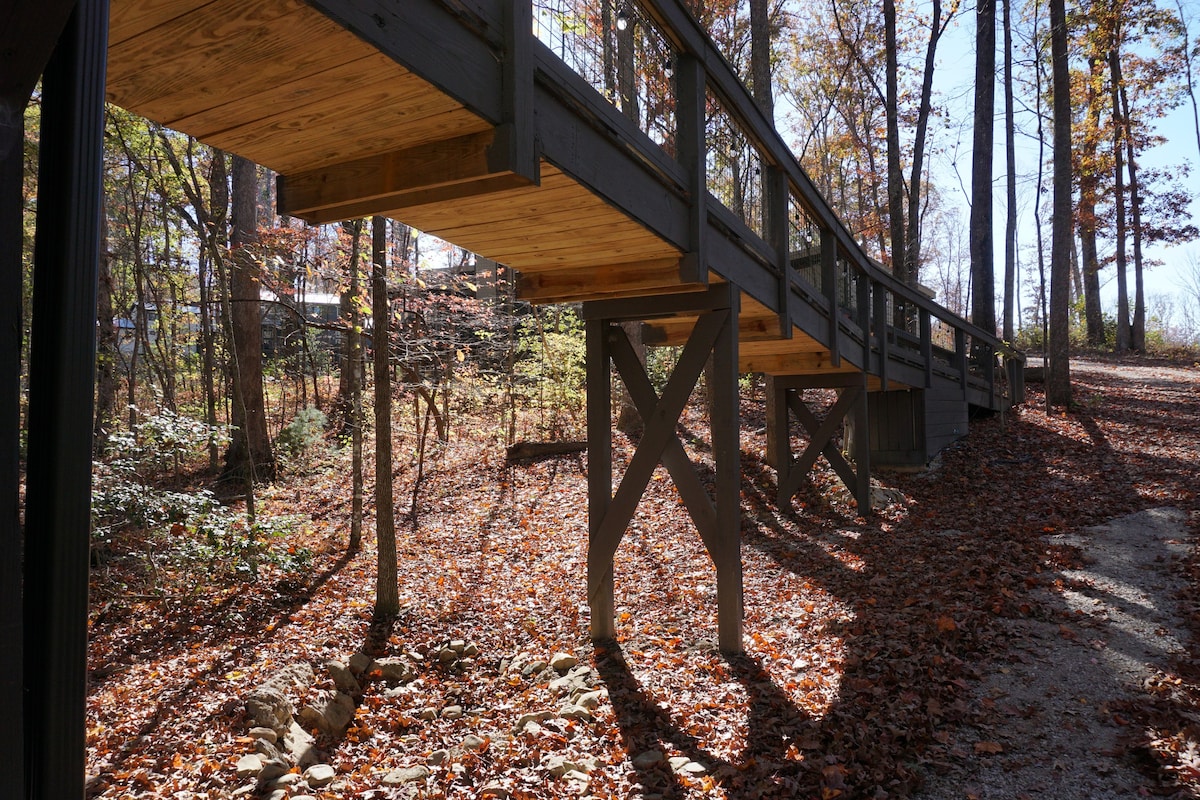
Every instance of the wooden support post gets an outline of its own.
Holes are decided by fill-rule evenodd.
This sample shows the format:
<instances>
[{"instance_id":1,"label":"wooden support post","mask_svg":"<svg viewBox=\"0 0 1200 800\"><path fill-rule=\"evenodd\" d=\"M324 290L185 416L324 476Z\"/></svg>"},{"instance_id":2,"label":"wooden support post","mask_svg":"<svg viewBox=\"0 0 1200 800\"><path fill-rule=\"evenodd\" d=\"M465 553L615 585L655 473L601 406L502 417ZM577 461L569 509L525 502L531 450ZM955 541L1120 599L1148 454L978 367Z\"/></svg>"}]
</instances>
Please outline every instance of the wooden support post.
<instances>
[{"instance_id":1,"label":"wooden support post","mask_svg":"<svg viewBox=\"0 0 1200 800\"><path fill-rule=\"evenodd\" d=\"M620 322L650 310L643 299L586 302L583 312L587 327L589 462L589 520L588 595L591 608L591 633L594 639L611 638L615 632L612 569L614 555L657 464L667 467L716 567L718 578L718 614L720 647L729 652L741 651L740 468L737 416L737 288L726 283L703 292L667 296L659 311L689 303L701 313L660 398L656 393ZM711 354L715 377L713 447L717 465L717 495L710 497L675 432L679 418ZM610 362L616 366L645 425L643 435L614 495L611 480L611 410Z\"/></svg>"},{"instance_id":2,"label":"wooden support post","mask_svg":"<svg viewBox=\"0 0 1200 800\"><path fill-rule=\"evenodd\" d=\"M615 637L613 567L611 556L604 558L596 544L602 522L607 518L612 496L612 475L611 432L612 420L610 362L608 339L609 324L606 320L592 319L585 322L586 349L589 527L588 577L591 637L596 641Z\"/></svg>"},{"instance_id":3,"label":"wooden support post","mask_svg":"<svg viewBox=\"0 0 1200 800\"><path fill-rule=\"evenodd\" d=\"M920 338L921 355L924 368L924 384L927 389L932 386L933 364L931 321L929 309L921 308L919 312Z\"/></svg>"},{"instance_id":4,"label":"wooden support post","mask_svg":"<svg viewBox=\"0 0 1200 800\"><path fill-rule=\"evenodd\" d=\"M715 546L709 547L717 572L719 647L726 654L742 652L743 587L740 548L740 464L737 331L738 297L736 288L730 287L730 309L712 350L711 420L713 453L716 469L716 488L717 529Z\"/></svg>"},{"instance_id":5,"label":"wooden support post","mask_svg":"<svg viewBox=\"0 0 1200 800\"><path fill-rule=\"evenodd\" d=\"M766 374L766 462L779 473L783 473L790 467L791 461L789 420L787 402L788 382L776 375Z\"/></svg>"},{"instance_id":6,"label":"wooden support post","mask_svg":"<svg viewBox=\"0 0 1200 800\"><path fill-rule=\"evenodd\" d=\"M704 65L698 58L688 53L680 53L675 63L677 103L677 159L688 175L688 251L680 261L679 274L681 282L707 284L708 271L704 256L707 252L704 240L708 226L707 209L706 119L706 83Z\"/></svg>"},{"instance_id":7,"label":"wooden support post","mask_svg":"<svg viewBox=\"0 0 1200 800\"><path fill-rule=\"evenodd\" d=\"M25 717L26 798L75 798L84 796L85 710L88 577L90 545L91 450L96 330L96 301L102 205L103 130L108 23L108 0L79 0L43 75L34 289L29 378L28 446L24 573L24 678L28 713Z\"/></svg>"},{"instance_id":8,"label":"wooden support post","mask_svg":"<svg viewBox=\"0 0 1200 800\"><path fill-rule=\"evenodd\" d=\"M837 289L837 241L831 231L822 229L820 235L822 288L829 305L829 314L828 327L830 362L832 367L839 367L841 362L840 353L839 330L840 305Z\"/></svg>"},{"instance_id":9,"label":"wooden support post","mask_svg":"<svg viewBox=\"0 0 1200 800\"><path fill-rule=\"evenodd\" d=\"M864 372L861 376L862 383L857 392L857 397L854 404L854 420L855 434L853 438L856 482L852 489L855 495L860 512L865 516L872 511L872 503L870 485L870 440L869 417L869 401L866 383L866 376Z\"/></svg>"},{"instance_id":10,"label":"wooden support post","mask_svg":"<svg viewBox=\"0 0 1200 800\"><path fill-rule=\"evenodd\" d=\"M790 252L790 230L789 215L790 193L786 175L777 165L768 165L763 175L766 231L767 240L775 251L777 269L779 274L778 301L779 332L783 339L792 338L792 271Z\"/></svg>"}]
</instances>

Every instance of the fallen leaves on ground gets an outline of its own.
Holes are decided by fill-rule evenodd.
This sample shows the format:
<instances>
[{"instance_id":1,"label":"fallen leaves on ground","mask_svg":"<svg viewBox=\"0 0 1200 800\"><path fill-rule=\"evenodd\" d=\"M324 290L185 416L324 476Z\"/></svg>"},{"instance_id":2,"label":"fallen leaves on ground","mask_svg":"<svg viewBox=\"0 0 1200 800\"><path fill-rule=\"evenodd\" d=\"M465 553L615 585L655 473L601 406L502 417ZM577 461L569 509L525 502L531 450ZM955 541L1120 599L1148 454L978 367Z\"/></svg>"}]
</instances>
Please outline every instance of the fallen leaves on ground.
<instances>
[{"instance_id":1,"label":"fallen leaves on ground","mask_svg":"<svg viewBox=\"0 0 1200 800\"><path fill-rule=\"evenodd\" d=\"M214 587L198 583L187 596L143 593L146 576L125 571L120 559L94 570L87 728L90 797L226 798L242 785L233 766L249 750L244 697L276 669L294 662L419 654L419 679L398 693L369 682L346 735L318 740L339 777L317 797L407 797L380 784L397 767L426 764L434 751L450 750L422 785L423 797L558 797L683 798L904 797L929 771L965 755L951 750L953 726L995 712L972 702L970 688L997 650L1000 618L1045 613L1028 595L1074 553L1046 548L1045 533L1080 528L1143 508L1171 504L1191 511L1193 533L1200 518L1200 410L1194 381L1148 381L1077 369L1078 410L1047 417L1034 386L1025 406L999 418L974 420L969 438L949 448L929 472L876 474L890 502L865 520L823 460L794 500L780 508L763 454L761 397L743 398L742 511L746 654L727 658L717 651L715 570L665 470L654 474L614 563L618 641L596 646L588 640L586 456L508 466L484 419L473 436L464 420L426 468L416 522L402 513L397 526L402 614L384 625L373 621L375 543L353 557L344 554L350 493L342 456L315 474L290 478L264 492L259 513L306 514L301 543L317 553L312 573L301 580L264 572L256 583ZM1153 733L1131 746L1159 771L1164 788L1200 785L1194 663L1152 688L1153 707L1121 712ZM594 667L607 694L590 720L555 717L563 702L544 680L509 669L515 659L546 660L562 651ZM713 470L697 405L681 422L681 439L709 484ZM411 492L413 439L401 432L395 441L397 498ZM480 649L471 663L442 664L422 657L451 640L467 640ZM551 775L549 757L596 759L585 784ZM618 436L613 461L627 464L636 444ZM553 712L536 726L513 732L521 714ZM979 741L977 756L1001 752L999 742ZM465 752L459 744L469 733L485 744ZM425 713L459 705L462 717Z\"/></svg>"}]
</instances>

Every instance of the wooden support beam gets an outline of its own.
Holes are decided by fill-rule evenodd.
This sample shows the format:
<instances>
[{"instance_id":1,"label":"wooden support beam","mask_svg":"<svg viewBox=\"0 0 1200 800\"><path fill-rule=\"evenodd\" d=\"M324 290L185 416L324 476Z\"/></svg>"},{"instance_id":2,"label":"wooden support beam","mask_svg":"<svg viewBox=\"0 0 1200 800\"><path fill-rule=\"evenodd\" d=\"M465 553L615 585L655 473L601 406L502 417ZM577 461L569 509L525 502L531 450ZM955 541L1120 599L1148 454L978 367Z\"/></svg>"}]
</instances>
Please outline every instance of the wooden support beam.
<instances>
[{"instance_id":1,"label":"wooden support beam","mask_svg":"<svg viewBox=\"0 0 1200 800\"><path fill-rule=\"evenodd\" d=\"M423 204L531 185L530 178L515 171L511 141L513 135L511 127L492 130L369 157L278 178L278 213L297 217L313 224L320 224Z\"/></svg>"},{"instance_id":2,"label":"wooden support beam","mask_svg":"<svg viewBox=\"0 0 1200 800\"><path fill-rule=\"evenodd\" d=\"M695 321L693 317L678 317L651 321L644 326L643 341L647 346L680 346L686 342ZM738 340L744 346L747 342L770 341L778 341L779 335L776 316L750 315L742 314L738 319Z\"/></svg>"},{"instance_id":3,"label":"wooden support beam","mask_svg":"<svg viewBox=\"0 0 1200 800\"><path fill-rule=\"evenodd\" d=\"M739 367L742 372L758 372L775 375L805 374L831 372L840 372L853 373L858 369L846 363L839 367L834 367L828 352L780 354L770 355L740 355L739 360Z\"/></svg>"},{"instance_id":4,"label":"wooden support beam","mask_svg":"<svg viewBox=\"0 0 1200 800\"><path fill-rule=\"evenodd\" d=\"M76 798L84 796L87 623L90 541L91 450L96 332L96 301L102 205L103 137L108 18L108 0L79 0L71 14L43 74L31 347L29 362L28 460L26 473L23 648L25 704L25 799ZM5 794L22 794L8 782ZM6 558L19 560L19 553L8 552Z\"/></svg>"},{"instance_id":5,"label":"wooden support beam","mask_svg":"<svg viewBox=\"0 0 1200 800\"><path fill-rule=\"evenodd\" d=\"M658 293L674 293L680 291L678 257L579 269L551 270L519 274L517 285L517 298L536 303L568 303L607 298L632 297Z\"/></svg>"}]
</instances>

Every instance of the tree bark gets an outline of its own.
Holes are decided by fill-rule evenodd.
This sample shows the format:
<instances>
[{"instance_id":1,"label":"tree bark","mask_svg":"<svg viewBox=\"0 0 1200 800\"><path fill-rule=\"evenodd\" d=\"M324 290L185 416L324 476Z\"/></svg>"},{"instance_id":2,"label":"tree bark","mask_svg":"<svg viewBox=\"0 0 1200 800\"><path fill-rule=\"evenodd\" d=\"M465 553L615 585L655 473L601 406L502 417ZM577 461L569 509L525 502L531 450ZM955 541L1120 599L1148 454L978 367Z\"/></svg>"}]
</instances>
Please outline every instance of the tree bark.
<instances>
[{"instance_id":1,"label":"tree bark","mask_svg":"<svg viewBox=\"0 0 1200 800\"><path fill-rule=\"evenodd\" d=\"M99 260L97 303L97 325L96 400L93 431L93 452L96 457L102 456L107 446L108 436L115 415L118 387L116 368L119 354L112 299L113 295L112 256L108 239L107 213L101 213L100 234L101 250Z\"/></svg>"},{"instance_id":2,"label":"tree bark","mask_svg":"<svg viewBox=\"0 0 1200 800\"><path fill-rule=\"evenodd\" d=\"M374 392L376 476L375 500L376 506L377 570L375 618L384 619L394 617L399 610L397 557L392 476L390 340L389 336L390 310L387 286L387 252L386 219L375 215L372 219L372 291Z\"/></svg>"},{"instance_id":3,"label":"tree bark","mask_svg":"<svg viewBox=\"0 0 1200 800\"><path fill-rule=\"evenodd\" d=\"M263 388L260 300L261 272L249 248L256 239L256 166L240 156L233 156L232 221L230 277L233 394L232 403L232 439L226 454L225 476L243 482L250 486L257 481L274 479L275 462L267 429Z\"/></svg>"},{"instance_id":4,"label":"tree bark","mask_svg":"<svg viewBox=\"0 0 1200 800\"><path fill-rule=\"evenodd\" d=\"M1053 157L1053 193L1049 333L1047 360L1046 398L1048 406L1068 407L1072 400L1069 358L1069 265L1072 231L1071 101L1065 0L1049 0L1051 33L1054 136Z\"/></svg>"},{"instance_id":5,"label":"tree bark","mask_svg":"<svg viewBox=\"0 0 1200 800\"><path fill-rule=\"evenodd\" d=\"M363 420L362 397L362 343L359 298L360 246L363 223L361 218L354 221L351 253L348 295L350 299L348 317L349 325L342 371L343 375L350 375L348 419L352 453L352 495L351 528L349 538L349 550L354 553L361 547L363 508L363 473L362 426ZM343 311L346 304L346 294L343 294Z\"/></svg>"},{"instance_id":6,"label":"tree bark","mask_svg":"<svg viewBox=\"0 0 1200 800\"><path fill-rule=\"evenodd\" d=\"M904 181L901 163L901 148L899 132L899 113L898 64L896 6L894 0L884 0L883 7L885 30L886 75L885 106L887 153L887 197L888 223L891 267L895 277L902 282L909 283L911 279L906 270L904 237L905 233L903 196L904 192Z\"/></svg>"},{"instance_id":7,"label":"tree bark","mask_svg":"<svg viewBox=\"0 0 1200 800\"><path fill-rule=\"evenodd\" d=\"M990 334L995 334L996 328L992 223L992 197L994 121L995 45L995 0L979 0L976 11L976 72L970 225L970 257L972 268L972 322Z\"/></svg>"},{"instance_id":8,"label":"tree bark","mask_svg":"<svg viewBox=\"0 0 1200 800\"><path fill-rule=\"evenodd\" d=\"M1126 128L1126 147L1133 243L1135 288L1134 289L1134 310L1131 329L1131 344L1133 349L1142 353L1146 352L1145 327L1145 303L1143 261L1141 230L1141 199L1137 174L1136 151L1130 118L1130 108L1126 89L1121 78L1119 59L1116 66L1122 107L1122 115Z\"/></svg>"},{"instance_id":9,"label":"tree bark","mask_svg":"<svg viewBox=\"0 0 1200 800\"><path fill-rule=\"evenodd\" d=\"M1126 245L1127 239L1123 148L1126 135L1126 122L1122 118L1119 97L1119 50L1114 46L1109 55L1113 117L1114 182L1113 199L1116 215L1116 249L1115 256L1117 275L1117 316L1116 353L1126 353L1132 346L1129 314L1129 303L1127 281L1127 264Z\"/></svg>"},{"instance_id":10,"label":"tree bark","mask_svg":"<svg viewBox=\"0 0 1200 800\"><path fill-rule=\"evenodd\" d=\"M340 317L349 323L342 342L342 355L339 372L339 388L329 426L343 437L352 433L354 396L361 384L360 359L356 358L356 348L361 347L358 326L354 323L358 315L358 261L360 256L363 220L360 218L348 223L343 223L342 229L351 236L348 285L340 294Z\"/></svg>"},{"instance_id":11,"label":"tree bark","mask_svg":"<svg viewBox=\"0 0 1200 800\"><path fill-rule=\"evenodd\" d=\"M1015 340L1015 323L1014 319L1017 245L1017 203L1013 74L1013 49L1011 19L1012 0L1003 0L1004 91L1005 109L1006 187L1007 206L1005 236L1005 269L1004 276L1002 337L1007 343Z\"/></svg>"},{"instance_id":12,"label":"tree bark","mask_svg":"<svg viewBox=\"0 0 1200 800\"><path fill-rule=\"evenodd\" d=\"M1105 336L1100 293L1096 203L1099 182L1098 157L1098 145L1100 118L1100 99L1097 85L1102 79L1103 60L1093 56L1089 58L1089 78L1087 84L1087 110L1085 114L1077 167L1079 174L1079 198L1078 219L1087 339L1089 346L1103 347Z\"/></svg>"}]
</instances>

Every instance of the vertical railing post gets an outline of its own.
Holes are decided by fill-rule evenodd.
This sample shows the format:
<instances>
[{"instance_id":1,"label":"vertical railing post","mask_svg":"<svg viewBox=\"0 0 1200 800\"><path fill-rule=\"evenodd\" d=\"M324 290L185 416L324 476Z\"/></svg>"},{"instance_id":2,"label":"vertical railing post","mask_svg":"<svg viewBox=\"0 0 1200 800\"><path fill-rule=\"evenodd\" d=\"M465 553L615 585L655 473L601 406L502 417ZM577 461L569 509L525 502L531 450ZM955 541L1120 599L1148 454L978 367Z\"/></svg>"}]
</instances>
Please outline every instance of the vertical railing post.
<instances>
[{"instance_id":1,"label":"vertical railing post","mask_svg":"<svg viewBox=\"0 0 1200 800\"><path fill-rule=\"evenodd\" d=\"M707 228L707 178L705 128L706 84L704 67L699 59L689 53L680 53L676 59L677 131L677 158L688 177L688 251L680 261L680 280L685 283L708 284L708 271L704 255L706 251L704 240Z\"/></svg>"},{"instance_id":2,"label":"vertical railing post","mask_svg":"<svg viewBox=\"0 0 1200 800\"><path fill-rule=\"evenodd\" d=\"M871 369L871 328L870 324L871 314L870 304L871 298L871 289L868 275L861 271L856 273L856 281L857 321L860 327L862 335L862 368L865 373L869 373Z\"/></svg>"},{"instance_id":3,"label":"vertical railing post","mask_svg":"<svg viewBox=\"0 0 1200 800\"><path fill-rule=\"evenodd\" d=\"M611 407L610 349L608 339L609 322L602 319L588 319L585 327L587 403L589 536L592 546L612 502ZM588 574L589 586L599 583L599 589L589 597L591 637L596 640L610 639L615 636L613 567L611 558L600 564L596 559L597 547L589 546Z\"/></svg>"},{"instance_id":4,"label":"vertical railing post","mask_svg":"<svg viewBox=\"0 0 1200 800\"><path fill-rule=\"evenodd\" d=\"M837 260L838 254L836 238L831 230L822 228L820 232L820 259L822 289L829 306L828 333L831 366L839 367L841 362L840 353L839 330L840 306L837 288Z\"/></svg>"},{"instance_id":5,"label":"vertical railing post","mask_svg":"<svg viewBox=\"0 0 1200 800\"><path fill-rule=\"evenodd\" d=\"M966 348L966 333L964 329L960 327L955 327L955 353L956 367L959 373L960 383L962 395L965 400L968 386L968 362Z\"/></svg>"},{"instance_id":6,"label":"vertical railing post","mask_svg":"<svg viewBox=\"0 0 1200 800\"><path fill-rule=\"evenodd\" d=\"M504 4L504 31L505 55L502 65L502 123L496 134L499 139L507 139L508 163L514 171L538 183L540 173L540 165L537 151L534 124L534 68L532 18L532 3L528 0L512 0Z\"/></svg>"},{"instance_id":7,"label":"vertical railing post","mask_svg":"<svg viewBox=\"0 0 1200 800\"><path fill-rule=\"evenodd\" d=\"M874 315L874 323L876 339L876 345L879 352L879 375L881 382L881 389L886 391L888 382L888 369L889 353L888 336L889 322L887 310L887 293L882 286L876 286L873 293Z\"/></svg>"},{"instance_id":8,"label":"vertical railing post","mask_svg":"<svg viewBox=\"0 0 1200 800\"><path fill-rule=\"evenodd\" d=\"M790 191L786 175L780 167L772 164L767 166L763 178L765 212L764 216L766 240L775 250L777 271L779 276L778 297L778 308L780 335L787 340L792 337L792 269L790 249L790 235L789 215Z\"/></svg>"},{"instance_id":9,"label":"vertical railing post","mask_svg":"<svg viewBox=\"0 0 1200 800\"><path fill-rule=\"evenodd\" d=\"M932 387L933 362L931 318L928 308L922 307L919 312L921 358L923 363L925 388Z\"/></svg>"}]
</instances>

